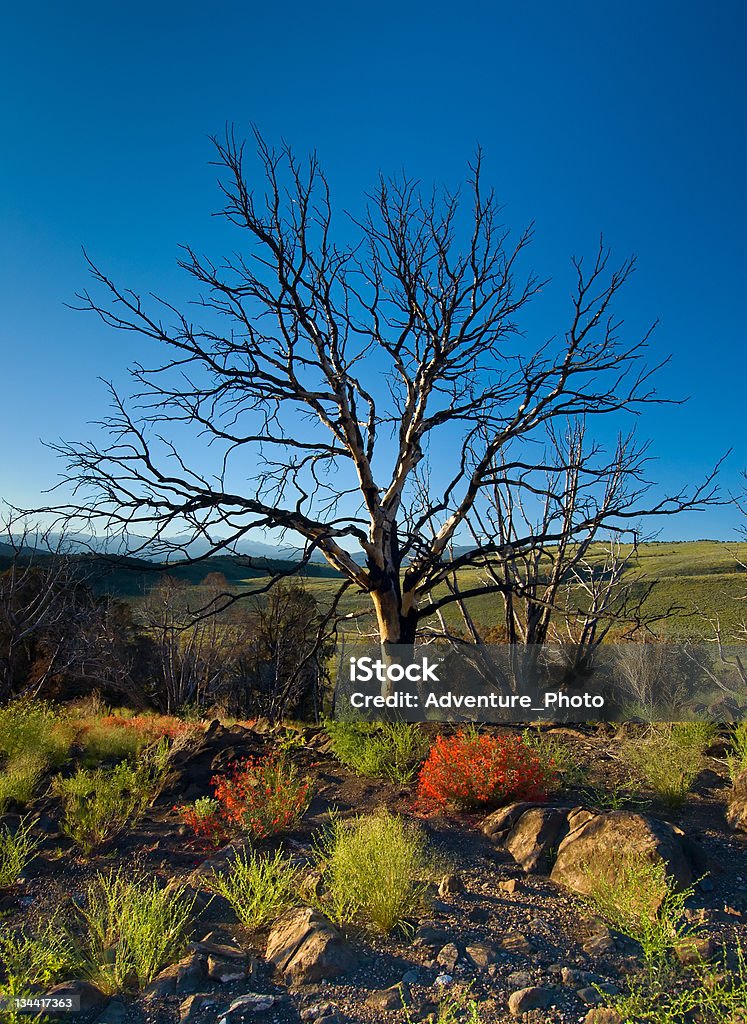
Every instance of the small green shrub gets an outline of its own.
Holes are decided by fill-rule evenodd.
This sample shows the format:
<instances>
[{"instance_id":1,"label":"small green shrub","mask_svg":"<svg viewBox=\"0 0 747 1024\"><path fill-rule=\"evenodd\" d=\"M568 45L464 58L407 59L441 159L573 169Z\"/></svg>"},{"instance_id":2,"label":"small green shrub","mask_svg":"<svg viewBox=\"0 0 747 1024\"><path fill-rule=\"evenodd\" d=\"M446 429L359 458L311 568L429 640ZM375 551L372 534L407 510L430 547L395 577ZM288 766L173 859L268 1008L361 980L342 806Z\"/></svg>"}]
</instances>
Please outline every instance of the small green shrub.
<instances>
[{"instance_id":1,"label":"small green shrub","mask_svg":"<svg viewBox=\"0 0 747 1024\"><path fill-rule=\"evenodd\" d=\"M633 1021L643 1024L682 1024L686 1021L701 1024L738 1024L747 1018L747 963L739 940L737 940L733 958L725 958L713 964L701 963L686 969L673 966L666 972L653 972L646 967L637 975L627 979L624 992L610 1001L624 1022Z\"/></svg>"},{"instance_id":2,"label":"small green shrub","mask_svg":"<svg viewBox=\"0 0 747 1024\"><path fill-rule=\"evenodd\" d=\"M223 896L231 905L242 924L250 928L256 928L275 918L286 909L296 904L303 873L278 851L273 857L261 857L254 853L247 859L244 853L235 859L226 873L213 872L210 882L211 889Z\"/></svg>"},{"instance_id":3,"label":"small green shrub","mask_svg":"<svg viewBox=\"0 0 747 1024\"><path fill-rule=\"evenodd\" d=\"M221 815L220 803L216 800L206 796L199 798L190 804L179 805L175 807L182 820L192 831L198 841L202 841L214 846L219 846L228 839L226 825Z\"/></svg>"},{"instance_id":4,"label":"small green shrub","mask_svg":"<svg viewBox=\"0 0 747 1024\"><path fill-rule=\"evenodd\" d=\"M61 718L51 704L36 699L18 698L0 708L0 753L10 765L15 758L32 752L51 767L58 767L67 760L73 732Z\"/></svg>"},{"instance_id":5,"label":"small green shrub","mask_svg":"<svg viewBox=\"0 0 747 1024\"><path fill-rule=\"evenodd\" d=\"M86 856L117 838L126 828L135 824L162 789L168 769L169 746L164 739L147 751L136 766L123 761L111 769L80 769L70 778L57 777L52 789L62 800L64 811L62 829L81 849Z\"/></svg>"},{"instance_id":6,"label":"small green shrub","mask_svg":"<svg viewBox=\"0 0 747 1024\"><path fill-rule=\"evenodd\" d=\"M331 915L338 922L358 922L386 934L403 922L424 903L428 877L434 872L423 832L412 823L383 810L372 815L357 817L349 821L335 820L320 840L318 846L323 866L326 890L322 900Z\"/></svg>"},{"instance_id":7,"label":"small green shrub","mask_svg":"<svg viewBox=\"0 0 747 1024\"><path fill-rule=\"evenodd\" d=\"M739 775L747 770L747 721L743 721L735 725L730 740L731 751L727 756L727 762L731 779L735 781Z\"/></svg>"},{"instance_id":8,"label":"small green shrub","mask_svg":"<svg viewBox=\"0 0 747 1024\"><path fill-rule=\"evenodd\" d=\"M629 787L617 782L606 785L588 786L583 788L583 803L603 811L611 811L625 809L634 809L641 810L651 805L649 800L629 791Z\"/></svg>"},{"instance_id":9,"label":"small green shrub","mask_svg":"<svg viewBox=\"0 0 747 1024\"><path fill-rule=\"evenodd\" d=\"M47 772L48 764L44 757L33 752L15 754L0 773L0 813L4 813L12 802L24 807L31 803L38 787Z\"/></svg>"},{"instance_id":10,"label":"small green shrub","mask_svg":"<svg viewBox=\"0 0 747 1024\"><path fill-rule=\"evenodd\" d=\"M57 767L66 761L74 733L64 720L60 720L53 706L45 702L26 698L17 698L0 709L0 814L13 802L25 807L31 802L39 785L49 768Z\"/></svg>"},{"instance_id":11,"label":"small green shrub","mask_svg":"<svg viewBox=\"0 0 747 1024\"><path fill-rule=\"evenodd\" d=\"M114 725L108 720L98 721L94 720L84 731L81 738L83 749L83 763L88 766L95 766L104 761L117 761L136 758L150 741L148 736L136 730Z\"/></svg>"},{"instance_id":12,"label":"small green shrub","mask_svg":"<svg viewBox=\"0 0 747 1024\"><path fill-rule=\"evenodd\" d=\"M383 723L376 725L355 722L329 720L325 726L332 743L332 751L341 763L361 775L368 777L384 778L402 785L412 781L428 750L428 740L418 726L405 723Z\"/></svg>"},{"instance_id":13,"label":"small green shrub","mask_svg":"<svg viewBox=\"0 0 747 1024\"><path fill-rule=\"evenodd\" d=\"M704 751L715 735L715 727L708 721L658 724L642 739L630 741L623 746L621 756L646 782L661 800L672 807L681 805L705 763Z\"/></svg>"},{"instance_id":14,"label":"small green shrub","mask_svg":"<svg viewBox=\"0 0 747 1024\"><path fill-rule=\"evenodd\" d=\"M586 778L586 771L578 761L569 745L556 737L545 735L538 729L523 729L522 736L525 745L533 750L539 759L553 789L573 789L583 784Z\"/></svg>"},{"instance_id":15,"label":"small green shrub","mask_svg":"<svg viewBox=\"0 0 747 1024\"><path fill-rule=\"evenodd\" d=\"M134 789L134 769L125 763L111 769L80 769L70 778L56 778L52 791L62 799L64 814L61 824L62 831L78 845L85 856L89 856L95 851L118 837L137 817L140 801Z\"/></svg>"},{"instance_id":16,"label":"small green shrub","mask_svg":"<svg viewBox=\"0 0 747 1024\"><path fill-rule=\"evenodd\" d=\"M162 889L156 879L150 880L137 876L129 879L122 868L109 876L99 875L88 885L83 902L76 906L79 929L75 944L80 963L81 974L108 994L147 985L165 966L179 959L187 944L194 901L186 896L183 885Z\"/></svg>"},{"instance_id":17,"label":"small green shrub","mask_svg":"<svg viewBox=\"0 0 747 1024\"><path fill-rule=\"evenodd\" d=\"M6 928L0 929L0 965L5 973L7 979L3 990L9 994L19 994L31 985L47 986L52 984L65 975L74 973L79 964L67 930L61 917L58 913L50 918L42 929L34 935L23 931L12 931Z\"/></svg>"},{"instance_id":18,"label":"small green shrub","mask_svg":"<svg viewBox=\"0 0 747 1024\"><path fill-rule=\"evenodd\" d=\"M651 862L639 854L621 853L609 870L598 872L592 864L587 869L591 897L600 915L614 928L638 942L641 946L645 963L650 970L661 971L671 957L674 949L683 943L692 932L685 915L685 903L693 894L693 888L677 890L662 861Z\"/></svg>"},{"instance_id":19,"label":"small green shrub","mask_svg":"<svg viewBox=\"0 0 747 1024\"><path fill-rule=\"evenodd\" d=\"M5 825L0 826L0 888L11 885L33 857L39 843L31 834L31 825L26 820L22 820L13 834Z\"/></svg>"}]
</instances>

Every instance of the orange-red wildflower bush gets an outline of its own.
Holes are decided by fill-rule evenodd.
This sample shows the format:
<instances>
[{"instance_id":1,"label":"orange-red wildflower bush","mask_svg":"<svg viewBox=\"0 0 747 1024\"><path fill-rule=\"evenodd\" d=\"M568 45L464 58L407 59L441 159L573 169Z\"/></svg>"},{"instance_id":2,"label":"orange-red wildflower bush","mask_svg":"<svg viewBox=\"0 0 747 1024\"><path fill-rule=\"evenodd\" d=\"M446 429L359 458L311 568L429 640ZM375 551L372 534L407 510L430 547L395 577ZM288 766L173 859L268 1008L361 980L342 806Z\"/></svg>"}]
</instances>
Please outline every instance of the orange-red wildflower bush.
<instances>
[{"instance_id":1,"label":"orange-red wildflower bush","mask_svg":"<svg viewBox=\"0 0 747 1024\"><path fill-rule=\"evenodd\" d=\"M418 802L424 806L449 806L464 810L496 807L515 800L537 800L544 799L553 780L552 766L543 765L536 753L519 737L483 734L461 731L452 737L437 736L420 771L418 787Z\"/></svg>"},{"instance_id":2,"label":"orange-red wildflower bush","mask_svg":"<svg viewBox=\"0 0 747 1024\"><path fill-rule=\"evenodd\" d=\"M223 819L219 802L208 797L201 797L192 804L186 804L175 807L182 820L192 831L197 839L217 847L228 840L229 835L226 823Z\"/></svg>"},{"instance_id":3,"label":"orange-red wildflower bush","mask_svg":"<svg viewBox=\"0 0 747 1024\"><path fill-rule=\"evenodd\" d=\"M211 781L224 821L258 839L295 827L308 805L312 795L309 780L301 776L294 764L278 753L273 753L263 758L248 758L236 763L227 775L214 777Z\"/></svg>"}]
</instances>

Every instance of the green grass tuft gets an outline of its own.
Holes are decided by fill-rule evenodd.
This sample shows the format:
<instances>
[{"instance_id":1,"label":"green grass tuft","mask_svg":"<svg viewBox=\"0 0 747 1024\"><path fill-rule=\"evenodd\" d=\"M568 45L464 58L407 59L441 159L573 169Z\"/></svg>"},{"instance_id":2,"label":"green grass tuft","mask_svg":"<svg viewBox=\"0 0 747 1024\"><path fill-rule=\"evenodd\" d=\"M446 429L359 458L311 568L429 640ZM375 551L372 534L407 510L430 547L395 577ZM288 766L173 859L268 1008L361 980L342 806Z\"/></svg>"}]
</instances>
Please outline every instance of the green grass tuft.
<instances>
[{"instance_id":1,"label":"green grass tuft","mask_svg":"<svg viewBox=\"0 0 747 1024\"><path fill-rule=\"evenodd\" d=\"M376 725L345 721L330 720L326 724L326 730L331 739L333 752L342 764L363 776L382 778L404 785L413 779L428 750L428 740L418 726L405 723L383 723Z\"/></svg>"},{"instance_id":2,"label":"green grass tuft","mask_svg":"<svg viewBox=\"0 0 747 1024\"><path fill-rule=\"evenodd\" d=\"M689 792L695 780L705 766L704 752L716 734L716 727L711 722L664 723L654 726L645 737L627 742L621 749L621 757L636 773L642 777L658 798L671 807L680 806Z\"/></svg>"},{"instance_id":3,"label":"green grass tuft","mask_svg":"<svg viewBox=\"0 0 747 1024\"><path fill-rule=\"evenodd\" d=\"M31 835L31 825L24 819L19 824L15 832L11 832L6 825L0 826L0 888L13 884L19 875L34 856L38 845L38 840Z\"/></svg>"},{"instance_id":4,"label":"green grass tuft","mask_svg":"<svg viewBox=\"0 0 747 1024\"><path fill-rule=\"evenodd\" d=\"M256 928L276 918L285 910L298 903L298 895L303 875L302 870L283 857L278 850L273 857L262 857L253 852L248 859L244 853L235 859L227 872L221 873L214 871L210 879L210 887L225 898L231 905L242 924L249 928Z\"/></svg>"},{"instance_id":5,"label":"green grass tuft","mask_svg":"<svg viewBox=\"0 0 747 1024\"><path fill-rule=\"evenodd\" d=\"M373 815L357 817L348 821L334 820L318 844L324 872L325 892L322 898L324 907L338 923L356 922L387 934L418 910L424 902L428 880L433 874L433 864L423 833L416 825L382 809Z\"/></svg>"},{"instance_id":6,"label":"green grass tuft","mask_svg":"<svg viewBox=\"0 0 747 1024\"><path fill-rule=\"evenodd\" d=\"M144 753L136 766L123 761L110 769L80 769L70 778L56 777L52 789L62 800L64 811L62 829L80 848L86 856L116 839L125 829L134 825L163 788L169 765L169 747L167 741L163 740Z\"/></svg>"},{"instance_id":7,"label":"green grass tuft","mask_svg":"<svg viewBox=\"0 0 747 1024\"><path fill-rule=\"evenodd\" d=\"M122 869L108 876L100 875L89 884L83 902L76 906L79 923L83 926L75 942L80 964L81 974L108 994L144 987L167 965L179 959L187 946L194 900L187 897L183 885L162 889L157 881L136 876L130 879Z\"/></svg>"}]
</instances>

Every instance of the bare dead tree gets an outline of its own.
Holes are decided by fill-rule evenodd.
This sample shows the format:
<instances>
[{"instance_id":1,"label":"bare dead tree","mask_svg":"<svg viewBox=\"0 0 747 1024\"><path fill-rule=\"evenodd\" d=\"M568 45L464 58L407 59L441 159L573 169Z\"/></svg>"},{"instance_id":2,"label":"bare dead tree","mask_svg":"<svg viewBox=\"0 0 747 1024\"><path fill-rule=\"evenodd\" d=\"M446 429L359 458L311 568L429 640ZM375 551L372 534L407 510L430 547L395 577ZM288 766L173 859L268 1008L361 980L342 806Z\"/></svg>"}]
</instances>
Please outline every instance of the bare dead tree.
<instances>
[{"instance_id":1,"label":"bare dead tree","mask_svg":"<svg viewBox=\"0 0 747 1024\"><path fill-rule=\"evenodd\" d=\"M55 512L92 530L147 536L149 549L190 555L189 541L208 540L208 554L232 549L255 528L276 528L302 539L305 560L318 550L351 586L370 595L384 649L413 643L421 620L459 598L442 587L460 571L529 556L538 546L571 542L568 527L476 540L475 514L485 490L496 484L496 464L504 474L522 473L533 441L545 441L556 420L633 412L658 399L645 358L648 336L628 338L613 306L635 267L633 258L614 268L602 242L591 261L576 260L568 327L548 341L530 342L522 333L521 314L544 285L540 279L519 269L533 229L514 237L502 226L500 204L482 182L481 155L470 166L467 198L459 192L424 191L413 179L379 180L364 216L335 228L329 186L314 155L303 163L289 148L273 149L255 132L259 174L247 168L245 148L231 130L215 144L224 203L220 214L243 235L243 249L217 263L187 247L180 264L200 288L201 323L168 303L123 289L91 262L91 270L104 300L86 291L81 304L113 329L145 335L167 353L157 365L133 367L135 397L128 403L112 390L113 413L105 422L108 441L59 444L74 498ZM713 495L713 475L691 490L634 504L612 497L606 510L606 524L622 529L646 516L664 516L704 505ZM415 479L429 457L440 477L423 501ZM460 593L461 599L503 590L506 583L491 577ZM591 521L578 511L572 529L583 536ZM475 543L459 551L471 528ZM199 439L205 443L209 461L196 450Z\"/></svg>"},{"instance_id":2,"label":"bare dead tree","mask_svg":"<svg viewBox=\"0 0 747 1024\"><path fill-rule=\"evenodd\" d=\"M475 549L488 541L502 553L486 555L481 566L475 565L472 575L454 573L446 584L448 593L456 599L462 626L461 635L456 639L439 612L438 626L427 626L430 635L477 646L508 644L517 662L508 675L513 685L550 656L544 647L552 644L552 657L563 664L566 680L575 680L592 669L595 652L612 631L619 640L650 635L656 624L676 609L653 613L645 605L656 583L631 572L638 554L638 536L634 530L625 544L615 523L616 509L637 506L646 491L647 448L636 444L633 434L619 437L611 455L589 440L584 420L568 421L562 433L550 428L548 442L535 462L509 468L504 457L496 461L490 482L475 505L469 525ZM492 586L499 598L479 623L462 595L469 584ZM487 678L496 678L496 664L487 651L481 656ZM517 548L514 541L530 534L538 539L530 549ZM479 652L467 655L480 667Z\"/></svg>"}]
</instances>

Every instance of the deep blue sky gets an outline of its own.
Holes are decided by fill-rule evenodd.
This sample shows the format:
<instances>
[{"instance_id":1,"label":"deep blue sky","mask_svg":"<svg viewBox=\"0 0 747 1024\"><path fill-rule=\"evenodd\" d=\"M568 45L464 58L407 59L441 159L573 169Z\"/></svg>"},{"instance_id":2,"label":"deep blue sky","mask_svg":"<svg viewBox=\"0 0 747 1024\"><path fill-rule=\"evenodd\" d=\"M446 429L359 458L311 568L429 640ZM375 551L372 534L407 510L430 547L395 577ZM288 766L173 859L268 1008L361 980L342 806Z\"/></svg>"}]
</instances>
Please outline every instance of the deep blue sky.
<instances>
[{"instance_id":1,"label":"deep blue sky","mask_svg":"<svg viewBox=\"0 0 747 1024\"><path fill-rule=\"evenodd\" d=\"M658 382L663 394L691 397L685 407L652 407L640 422L660 459L651 472L665 486L694 480L733 446L722 482L732 488L747 459L744 413L747 143L745 139L747 6L740 2L656 2L414 3L390 3L169 3L12 5L4 11L0 47L2 142L0 166L0 374L3 381L0 411L0 495L22 504L35 503L60 469L39 439L84 438L107 403L97 375L122 381L125 365L148 350L64 306L87 281L80 246L125 284L182 299L188 290L173 262L180 241L209 250L218 230L210 214L219 204L208 136L234 120L240 128L253 120L270 139L286 138L300 152L316 147L340 206L355 208L380 168L456 184L477 141L486 149L485 172L506 205L506 220L518 227L537 221L532 264L559 289L535 324L543 336L563 328L549 316L567 294L569 256L592 251L601 229L619 259L636 252L640 266L620 309L638 329L659 316L651 358L674 355ZM723 508L666 525L666 537L733 536L737 515Z\"/></svg>"}]
</instances>

